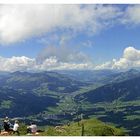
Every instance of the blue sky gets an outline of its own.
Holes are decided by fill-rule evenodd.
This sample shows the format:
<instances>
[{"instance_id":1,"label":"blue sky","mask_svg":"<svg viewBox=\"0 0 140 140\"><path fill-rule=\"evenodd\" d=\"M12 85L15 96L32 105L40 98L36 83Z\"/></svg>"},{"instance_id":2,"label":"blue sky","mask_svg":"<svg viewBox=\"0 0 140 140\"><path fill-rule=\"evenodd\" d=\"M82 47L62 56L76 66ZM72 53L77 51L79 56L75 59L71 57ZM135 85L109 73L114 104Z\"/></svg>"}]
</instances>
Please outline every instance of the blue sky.
<instances>
[{"instance_id":1,"label":"blue sky","mask_svg":"<svg viewBox=\"0 0 140 140\"><path fill-rule=\"evenodd\" d=\"M103 31L96 35L84 35L84 33L77 35L76 38L72 39L73 40L67 41L71 44L65 44L72 47L77 47L75 46L81 45L80 50L87 53L93 57L94 59L99 60L97 59L102 59L102 63L103 62L107 60L111 60L113 58L120 58L122 55L124 49L129 46L133 46L138 49L140 49L140 38L139 40L140 34L140 27L129 28L124 26L116 25L116 26L104 31ZM32 37L28 39L23 42L16 43L5 45L1 44L0 47L0 56L6 57L19 56L27 56L32 58L37 56L40 51L47 46L46 44L40 41L44 35L40 37ZM89 47L82 44L81 42L85 43L88 39L92 44L92 46L89 46ZM50 42L50 45L54 45L59 47L59 43L57 42Z\"/></svg>"},{"instance_id":2,"label":"blue sky","mask_svg":"<svg viewBox=\"0 0 140 140\"><path fill-rule=\"evenodd\" d=\"M82 64L82 68L94 68L99 65L99 68L107 68L111 67L120 69L121 68L139 67L139 59L134 65L131 54L138 55L138 59L139 58L140 42L140 6L138 5L70 5L54 5L56 6L38 5L35 6L31 5L22 6L20 5L1 5L0 28L0 56L5 59L7 63L12 65L10 58L14 57L21 57L23 56L30 59L35 59L40 58L41 62L46 64L36 67L42 67L43 70L51 67L56 68L61 64L61 68L71 68L69 67L79 68ZM28 69L28 65L24 64L24 67L20 66L19 70L22 69ZM22 65L19 61L16 65L17 68L19 64ZM36 64L36 59L31 62ZM92 63L92 67L88 65ZM126 67L122 67L125 63ZM2 65L4 65L1 60ZM70 63L72 65L67 65Z\"/></svg>"}]
</instances>

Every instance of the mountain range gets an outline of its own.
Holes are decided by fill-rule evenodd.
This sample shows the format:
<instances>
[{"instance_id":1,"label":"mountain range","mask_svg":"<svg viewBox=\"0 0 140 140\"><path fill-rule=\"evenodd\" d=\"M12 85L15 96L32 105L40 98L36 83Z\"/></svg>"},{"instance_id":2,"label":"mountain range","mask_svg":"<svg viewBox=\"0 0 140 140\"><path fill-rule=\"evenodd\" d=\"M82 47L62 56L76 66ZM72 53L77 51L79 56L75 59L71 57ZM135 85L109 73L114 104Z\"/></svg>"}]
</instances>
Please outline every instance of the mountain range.
<instances>
[{"instance_id":1,"label":"mountain range","mask_svg":"<svg viewBox=\"0 0 140 140\"><path fill-rule=\"evenodd\" d=\"M133 69L121 72L119 71L104 70L88 71L73 71L75 70L67 71L56 71L32 72L21 72L19 71L11 73L7 72L0 72L0 117L2 118L7 115L10 117L23 117L27 119L32 118L44 122L49 115L55 115L55 118L48 118L54 122L64 123L69 120L70 121L75 121L78 115L82 113L85 118L90 118L95 117L101 120L112 123L119 127L124 127L128 131L129 135L139 135L140 123L140 71Z\"/></svg>"}]
</instances>

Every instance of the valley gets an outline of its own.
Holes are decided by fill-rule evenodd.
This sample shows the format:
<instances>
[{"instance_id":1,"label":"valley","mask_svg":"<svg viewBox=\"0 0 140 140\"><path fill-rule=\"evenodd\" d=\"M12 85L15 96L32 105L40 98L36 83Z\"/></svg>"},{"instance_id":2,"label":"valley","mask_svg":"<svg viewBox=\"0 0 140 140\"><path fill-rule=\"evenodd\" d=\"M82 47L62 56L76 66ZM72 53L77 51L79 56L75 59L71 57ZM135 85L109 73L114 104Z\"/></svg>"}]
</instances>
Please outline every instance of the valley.
<instances>
[{"instance_id":1,"label":"valley","mask_svg":"<svg viewBox=\"0 0 140 140\"><path fill-rule=\"evenodd\" d=\"M17 118L23 122L28 124L31 120L35 122L40 126L49 126L64 125L68 123L80 121L81 119L85 119L96 118L106 123L112 124L119 128L124 128L126 135L140 135L139 131L140 129L140 92L140 71L132 69L124 72L110 71L79 71L58 71L46 72L32 73L26 72L2 73L0 75L0 117L1 119L8 115L11 118Z\"/></svg>"}]
</instances>

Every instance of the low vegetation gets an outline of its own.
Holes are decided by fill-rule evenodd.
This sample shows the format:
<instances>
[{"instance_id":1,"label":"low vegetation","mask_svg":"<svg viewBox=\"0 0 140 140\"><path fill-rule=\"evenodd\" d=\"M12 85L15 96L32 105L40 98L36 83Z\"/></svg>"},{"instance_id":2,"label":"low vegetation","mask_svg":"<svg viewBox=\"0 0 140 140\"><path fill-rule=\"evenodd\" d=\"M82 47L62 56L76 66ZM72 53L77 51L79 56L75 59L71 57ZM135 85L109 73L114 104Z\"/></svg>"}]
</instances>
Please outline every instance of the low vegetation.
<instances>
[{"instance_id":1,"label":"low vegetation","mask_svg":"<svg viewBox=\"0 0 140 140\"><path fill-rule=\"evenodd\" d=\"M83 120L78 122L74 122L66 125L53 127L49 127L46 131L41 134L41 135L46 136L121 136L126 134L124 133L123 129L117 128L112 125L109 125L100 121L96 119L86 119L88 120Z\"/></svg>"}]
</instances>

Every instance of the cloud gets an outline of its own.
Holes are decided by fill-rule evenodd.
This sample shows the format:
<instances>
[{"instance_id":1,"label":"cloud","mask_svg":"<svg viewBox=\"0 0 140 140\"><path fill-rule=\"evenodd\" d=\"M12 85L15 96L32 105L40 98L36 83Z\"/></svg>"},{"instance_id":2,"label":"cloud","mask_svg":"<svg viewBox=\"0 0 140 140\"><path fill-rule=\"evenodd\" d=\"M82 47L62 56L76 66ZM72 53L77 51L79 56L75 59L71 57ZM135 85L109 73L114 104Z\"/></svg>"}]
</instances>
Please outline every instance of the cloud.
<instances>
[{"instance_id":1,"label":"cloud","mask_svg":"<svg viewBox=\"0 0 140 140\"><path fill-rule=\"evenodd\" d=\"M14 57L8 58L0 57L0 71L11 71L9 72L18 71L38 71L57 70L68 70L72 69L79 70L92 70L111 69L116 69L120 70L134 68L140 68L140 50L138 50L133 47L128 47L124 49L124 51L122 57L119 59L118 60L114 59L111 61L106 62L100 65L95 66L93 62L91 61L82 61L77 62L72 58L76 57L80 59L86 56L81 56L85 54L80 54L80 53L75 56L73 55L75 54L70 54L69 53L68 58L72 60L68 62L66 58L64 62L64 59L61 60L60 57L56 56L55 57L55 52L54 50L54 55L49 55L43 59L42 58L42 62L40 63L37 62L37 59L33 58L29 58L24 56L18 57L12 56Z\"/></svg>"},{"instance_id":2,"label":"cloud","mask_svg":"<svg viewBox=\"0 0 140 140\"><path fill-rule=\"evenodd\" d=\"M27 71L33 68L34 67L36 62L35 63L35 59L32 59L24 56L18 57L12 56L14 57L8 58L0 57L0 64L1 68L0 66L0 71L23 71L21 70Z\"/></svg>"},{"instance_id":3,"label":"cloud","mask_svg":"<svg viewBox=\"0 0 140 140\"><path fill-rule=\"evenodd\" d=\"M133 47L129 47L125 48L125 49L123 53L123 56L118 60L114 59L111 61L106 62L103 64L96 66L95 69L127 69L131 68L140 67L140 50L138 50Z\"/></svg>"},{"instance_id":4,"label":"cloud","mask_svg":"<svg viewBox=\"0 0 140 140\"><path fill-rule=\"evenodd\" d=\"M47 47L41 51L38 55L36 59L37 61L37 63L41 63L46 59L52 57L56 57L56 58L59 62L74 63L72 62L77 63L86 63L91 61L90 55L89 57L87 54L86 54L82 52L75 49L73 49L70 47L62 46L58 47L52 46L48 46L50 47Z\"/></svg>"},{"instance_id":5,"label":"cloud","mask_svg":"<svg viewBox=\"0 0 140 140\"><path fill-rule=\"evenodd\" d=\"M14 57L8 58L0 57L0 71L7 71L11 72L18 71L39 71L56 70L60 70L77 69L90 69L94 66L93 65L92 63L84 63L80 62L82 63L68 62L63 62L57 59L56 56L52 56L48 58L45 59L42 63L38 64L34 58L29 58L24 56L18 57L12 56Z\"/></svg>"},{"instance_id":6,"label":"cloud","mask_svg":"<svg viewBox=\"0 0 140 140\"><path fill-rule=\"evenodd\" d=\"M78 33L83 31L86 33L90 33L94 34L102 30L107 28L113 24L114 22L121 14L120 10L116 6L106 5L73 5L47 5L43 4L45 5L1 5L0 8L0 43L4 43L6 44L18 42L35 36L39 36L56 30L70 30L74 33Z\"/></svg>"},{"instance_id":7,"label":"cloud","mask_svg":"<svg viewBox=\"0 0 140 140\"><path fill-rule=\"evenodd\" d=\"M134 26L140 25L140 5L133 5L128 7L127 6L126 12L125 10L124 15L122 21L123 24L129 24L133 26L136 25Z\"/></svg>"},{"instance_id":8,"label":"cloud","mask_svg":"<svg viewBox=\"0 0 140 140\"><path fill-rule=\"evenodd\" d=\"M92 48L94 45L93 41L87 40L83 42L82 41L82 46L89 48Z\"/></svg>"},{"instance_id":9,"label":"cloud","mask_svg":"<svg viewBox=\"0 0 140 140\"><path fill-rule=\"evenodd\" d=\"M140 50L138 50L133 47L127 47L124 51L123 57L127 59L127 60L134 61L139 61L140 59Z\"/></svg>"},{"instance_id":10,"label":"cloud","mask_svg":"<svg viewBox=\"0 0 140 140\"><path fill-rule=\"evenodd\" d=\"M75 69L79 70L86 69L91 69L92 66L93 68L92 64L88 63L76 63L72 62L74 63L62 62L57 60L56 57L51 57L47 59L40 65L38 65L38 69L39 68L38 70L65 70Z\"/></svg>"}]
</instances>

